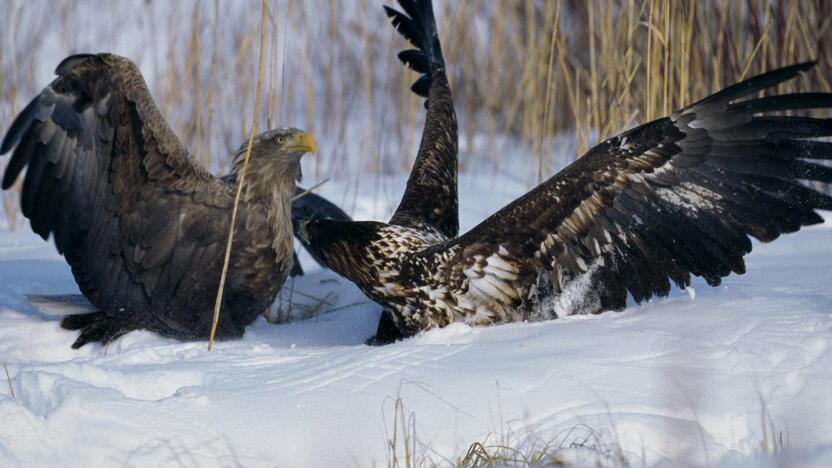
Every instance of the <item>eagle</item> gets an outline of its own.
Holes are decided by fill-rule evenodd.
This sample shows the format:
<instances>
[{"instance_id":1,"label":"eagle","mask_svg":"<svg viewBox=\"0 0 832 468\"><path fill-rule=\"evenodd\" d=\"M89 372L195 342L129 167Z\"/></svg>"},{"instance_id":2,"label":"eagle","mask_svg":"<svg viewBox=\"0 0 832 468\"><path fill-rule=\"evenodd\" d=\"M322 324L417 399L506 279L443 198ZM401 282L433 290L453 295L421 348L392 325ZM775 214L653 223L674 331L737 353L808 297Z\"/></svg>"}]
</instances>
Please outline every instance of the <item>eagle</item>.
<instances>
[{"instance_id":1,"label":"eagle","mask_svg":"<svg viewBox=\"0 0 832 468\"><path fill-rule=\"evenodd\" d=\"M209 335L236 190L246 150L245 144L234 156L230 174L224 177L213 176L195 161L162 117L137 66L131 60L111 54L80 54L65 58L56 69L57 78L37 95L14 120L0 147L0 154L15 148L1 183L8 190L26 167L21 196L22 213L30 220L32 230L45 239L52 235L58 251L64 256L81 291L96 310L92 313L65 316L60 323L64 329L81 330L73 349L91 342L107 343L132 330L143 329L181 340L200 340ZM301 173L300 158L317 147L312 135L294 128L277 128L255 136L242 192L216 338L221 339L241 338L247 325L270 306L293 264L292 202ZM327 201L313 195L302 202L335 219L350 219Z\"/></svg>"},{"instance_id":2,"label":"eagle","mask_svg":"<svg viewBox=\"0 0 832 468\"><path fill-rule=\"evenodd\" d=\"M377 333L368 344L382 344L454 322L481 325L554 318L569 313L624 309L629 295L637 303L668 294L673 283L682 289L690 285L692 274L715 286L728 274L745 272L744 256L752 250L751 236L765 243L823 220L816 209L832 209L832 198L812 188L806 181L832 182L832 168L811 161L832 158L832 143L819 138L832 135L832 119L798 116L792 111L832 108L831 93L799 93L758 97L758 93L810 70L815 62L798 63L742 81L658 120L648 122L598 144L579 159L462 235L457 234L456 173L456 124L430 1L400 0L405 13L387 7L394 26L418 49L402 52L399 57L423 74L415 86L428 93L427 115L419 151L401 202L389 222L314 220L302 223L303 235L330 268L350 280L383 309ZM552 305L559 296L579 282L587 286L566 312Z\"/></svg>"}]
</instances>

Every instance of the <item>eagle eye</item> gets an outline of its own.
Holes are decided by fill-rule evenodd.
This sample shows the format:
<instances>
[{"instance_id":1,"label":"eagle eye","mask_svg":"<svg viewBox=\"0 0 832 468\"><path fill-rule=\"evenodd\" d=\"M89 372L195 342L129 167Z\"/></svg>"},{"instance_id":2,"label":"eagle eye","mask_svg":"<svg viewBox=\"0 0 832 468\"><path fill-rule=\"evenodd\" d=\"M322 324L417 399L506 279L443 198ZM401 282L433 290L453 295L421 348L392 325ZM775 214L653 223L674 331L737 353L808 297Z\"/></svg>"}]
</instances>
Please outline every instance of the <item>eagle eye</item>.
<instances>
[{"instance_id":1,"label":"eagle eye","mask_svg":"<svg viewBox=\"0 0 832 468\"><path fill-rule=\"evenodd\" d=\"M286 137L284 136L279 136L276 138L276 142L281 145L285 143L286 139Z\"/></svg>"}]
</instances>

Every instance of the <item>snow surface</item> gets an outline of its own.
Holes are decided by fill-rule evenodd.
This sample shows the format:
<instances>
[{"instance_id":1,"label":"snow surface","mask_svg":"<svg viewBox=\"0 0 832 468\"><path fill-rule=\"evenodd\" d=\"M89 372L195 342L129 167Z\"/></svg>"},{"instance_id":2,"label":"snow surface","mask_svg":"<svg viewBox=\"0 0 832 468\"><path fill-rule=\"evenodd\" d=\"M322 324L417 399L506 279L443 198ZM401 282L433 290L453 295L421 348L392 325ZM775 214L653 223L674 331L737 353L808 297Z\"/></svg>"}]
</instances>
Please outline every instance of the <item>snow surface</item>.
<instances>
[{"instance_id":1,"label":"snow surface","mask_svg":"<svg viewBox=\"0 0 832 468\"><path fill-rule=\"evenodd\" d=\"M380 310L351 284L303 258L308 274L287 287L280 305L285 309L291 288L291 303L322 304L315 318L275 326L260 318L240 341L220 343L209 353L205 342L181 343L136 331L103 348L97 345L71 350L76 333L59 329L57 316L45 314L28 303L25 295L78 293L68 267L51 246L33 235L25 225L17 230L0 229L0 363L7 364L15 394L12 399L4 372L0 374L0 466L147 466L384 466L392 455L388 444L396 430L398 456L404 460L402 415L419 459L444 464L463 456L472 442L509 445L526 451L550 442L564 459L615 466L625 460L632 465L827 466L832 459L832 274L832 221L753 248L746 275L730 277L717 289L695 280L695 293L675 290L670 297L615 313L565 318L547 322L478 328L457 324L380 348L362 344L373 333ZM510 179L461 175L462 226L468 228L526 188ZM384 218L396 204L403 177L379 181L379 193L354 197L357 217ZM323 194L338 202L345 186L333 182L322 187ZM396 399L403 407L396 420Z\"/></svg>"}]
</instances>

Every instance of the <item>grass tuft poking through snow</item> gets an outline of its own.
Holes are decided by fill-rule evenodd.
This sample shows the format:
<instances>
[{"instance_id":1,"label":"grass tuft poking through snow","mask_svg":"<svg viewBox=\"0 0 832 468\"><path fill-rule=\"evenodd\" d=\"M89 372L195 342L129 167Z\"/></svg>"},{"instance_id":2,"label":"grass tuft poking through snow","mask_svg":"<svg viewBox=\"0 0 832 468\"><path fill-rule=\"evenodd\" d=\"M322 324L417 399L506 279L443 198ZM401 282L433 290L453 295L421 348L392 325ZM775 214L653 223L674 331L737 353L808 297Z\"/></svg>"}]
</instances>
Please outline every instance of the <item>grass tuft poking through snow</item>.
<instances>
[{"instance_id":1,"label":"grass tuft poking through snow","mask_svg":"<svg viewBox=\"0 0 832 468\"><path fill-rule=\"evenodd\" d=\"M402 387L413 382L401 382L396 398L387 398L382 408L387 452L387 468L406 468L452 466L460 468L504 467L573 466L620 467L632 466L627 456L616 441L616 434L605 435L585 424L566 427L547 439L527 429L517 430L510 424L505 423L504 416L500 414L498 432L491 432L481 439L470 444L461 456L449 457L434 450L432 442L417 437L417 417L415 412L407 409L402 394ZM388 406L393 410L388 414ZM427 388L420 389L431 393Z\"/></svg>"},{"instance_id":2,"label":"grass tuft poking through snow","mask_svg":"<svg viewBox=\"0 0 832 468\"><path fill-rule=\"evenodd\" d=\"M393 400L392 423L389 429L385 421L385 432L387 443L387 467L392 468L414 468L418 466L423 466L426 462L424 455L417 458L418 443L416 435L416 418L414 413L406 413L403 400L400 396Z\"/></svg>"},{"instance_id":3,"label":"grass tuft poking through snow","mask_svg":"<svg viewBox=\"0 0 832 468\"><path fill-rule=\"evenodd\" d=\"M7 364L4 361L3 365L7 382L8 383L9 393L12 399L16 399L15 391L14 390L14 386L11 378L10 375Z\"/></svg>"}]
</instances>

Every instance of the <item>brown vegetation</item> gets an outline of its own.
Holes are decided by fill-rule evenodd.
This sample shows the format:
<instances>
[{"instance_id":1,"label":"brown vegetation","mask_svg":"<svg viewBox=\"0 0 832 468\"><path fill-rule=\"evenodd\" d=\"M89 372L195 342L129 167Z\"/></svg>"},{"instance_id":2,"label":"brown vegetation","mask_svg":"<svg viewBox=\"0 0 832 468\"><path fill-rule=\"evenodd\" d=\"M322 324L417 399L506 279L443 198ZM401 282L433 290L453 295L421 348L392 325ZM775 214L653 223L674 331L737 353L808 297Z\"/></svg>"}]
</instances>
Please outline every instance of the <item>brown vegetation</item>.
<instances>
[{"instance_id":1,"label":"brown vegetation","mask_svg":"<svg viewBox=\"0 0 832 468\"><path fill-rule=\"evenodd\" d=\"M461 168L494 171L532 156L527 183L534 184L599 141L637 123L656 118L739 79L781 65L818 57L820 64L810 75L787 85L832 91L832 3L816 0L695 2L664 0L514 0L462 2L435 0L438 21L461 121ZM148 0L114 4L92 0L72 2L1 0L8 26L0 31L0 126L4 127L49 78L47 73L64 55L77 52L113 50L139 62L166 117L196 156L213 168L222 168L230 154L243 142L250 123L256 81L259 2L167 2ZM406 173L415 154L422 118L421 100L407 90L414 79L411 71L403 72L394 54L406 45L389 26L377 0L310 0L291 2L270 0L261 123L302 127L317 135L321 151L308 175L315 181L337 170L340 175L375 173ZM555 145L551 137L567 131L571 145ZM10 216L16 205L4 193L4 205Z\"/></svg>"}]
</instances>

